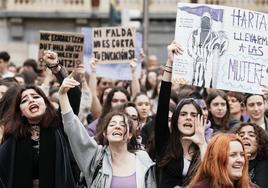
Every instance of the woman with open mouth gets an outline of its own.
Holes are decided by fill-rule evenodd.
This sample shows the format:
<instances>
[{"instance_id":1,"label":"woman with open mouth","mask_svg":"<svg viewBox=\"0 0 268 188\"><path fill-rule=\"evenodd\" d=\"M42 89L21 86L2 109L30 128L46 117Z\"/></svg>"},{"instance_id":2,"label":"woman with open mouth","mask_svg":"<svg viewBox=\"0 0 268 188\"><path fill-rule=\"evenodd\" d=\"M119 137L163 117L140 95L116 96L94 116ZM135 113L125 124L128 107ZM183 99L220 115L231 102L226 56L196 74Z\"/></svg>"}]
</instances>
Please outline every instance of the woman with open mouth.
<instances>
[{"instance_id":1,"label":"woman with open mouth","mask_svg":"<svg viewBox=\"0 0 268 188\"><path fill-rule=\"evenodd\" d=\"M74 80L71 73L67 78L65 78L59 90L59 99L64 127L64 130L68 137L75 158L79 166L85 177L85 179L89 188L117 188L121 187L136 188L152 188L156 187L156 181L153 169L155 163L150 158L146 151L140 150L137 149L135 130L133 126L133 120L124 112L117 112L119 111L110 112L104 117L100 132L97 136L98 140L98 144L94 138L89 136L85 128L77 116L74 114L69 102L67 95L67 91L80 83Z\"/></svg>"},{"instance_id":2,"label":"woman with open mouth","mask_svg":"<svg viewBox=\"0 0 268 188\"><path fill-rule=\"evenodd\" d=\"M189 188L257 188L257 186L251 183L249 179L247 168L248 168L248 163L246 153L242 140L237 135L233 134L220 133L211 138L209 143L205 154L204 159L199 167L197 172L195 176L191 182Z\"/></svg>"},{"instance_id":3,"label":"woman with open mouth","mask_svg":"<svg viewBox=\"0 0 268 188\"><path fill-rule=\"evenodd\" d=\"M14 95L14 100L7 113L8 117L5 123L4 136L4 140L0 150L0 187L25 188L75 188L76 184L75 175L79 176L79 171L72 170L78 168L73 158L68 141L62 129L62 122L60 116L60 112L56 110L42 90L37 86L29 85L19 87ZM61 82L67 73L58 63L57 54L51 51L46 51L44 55L44 59L47 65ZM81 94L79 87L74 87L68 94L73 108L76 114L78 114Z\"/></svg>"},{"instance_id":4,"label":"woman with open mouth","mask_svg":"<svg viewBox=\"0 0 268 188\"><path fill-rule=\"evenodd\" d=\"M268 136L265 130L258 125L254 124L256 123L244 122L246 123L241 123L240 125L236 126L234 132L238 134L241 138L243 142L245 148L249 159L249 169L248 169L250 177L252 182L257 184L260 188L264 188L268 187L268 180L266 174L268 174Z\"/></svg>"},{"instance_id":5,"label":"woman with open mouth","mask_svg":"<svg viewBox=\"0 0 268 188\"><path fill-rule=\"evenodd\" d=\"M181 55L183 50L181 48L175 41L168 46L168 60L165 66L161 84L157 113L155 123L155 146L156 160L159 174L158 185L161 188L166 188L183 187L187 186L190 180L193 175L198 162L204 154L206 149L206 142L204 130L204 120L201 107L191 98L182 99L178 104L172 116L170 129L169 130L168 121L169 105L171 90L171 77L174 54Z\"/></svg>"}]
</instances>

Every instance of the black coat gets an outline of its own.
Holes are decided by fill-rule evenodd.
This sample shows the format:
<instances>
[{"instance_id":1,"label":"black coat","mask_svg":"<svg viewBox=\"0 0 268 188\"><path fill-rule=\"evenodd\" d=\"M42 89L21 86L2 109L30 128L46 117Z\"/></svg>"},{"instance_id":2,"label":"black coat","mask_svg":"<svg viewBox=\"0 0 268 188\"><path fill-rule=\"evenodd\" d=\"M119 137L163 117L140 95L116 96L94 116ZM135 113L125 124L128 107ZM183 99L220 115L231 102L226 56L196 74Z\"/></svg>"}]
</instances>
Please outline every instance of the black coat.
<instances>
[{"instance_id":1,"label":"black coat","mask_svg":"<svg viewBox=\"0 0 268 188\"><path fill-rule=\"evenodd\" d=\"M57 127L55 128L45 128L41 127L40 132L40 146L38 170L39 170L39 188L76 188L76 181L78 178L80 173L71 151L67 137L64 132L61 118L52 122L58 125L50 127ZM33 150L30 136L16 140L11 134L0 147L0 188L31 188L33 183L32 181L33 177ZM69 100L75 114L79 113L81 94L80 88L76 87L69 90L68 95ZM63 80L67 75L63 68L56 76L61 84ZM58 116L61 117L60 110Z\"/></svg>"},{"instance_id":2,"label":"black coat","mask_svg":"<svg viewBox=\"0 0 268 188\"><path fill-rule=\"evenodd\" d=\"M155 148L156 162L158 166L161 161L166 154L166 150L170 137L170 131L168 127L168 119L169 107L171 91L171 82L161 81L161 87L159 97L157 112L155 120ZM186 176L183 175L184 164L184 160L182 155L179 159L173 159L168 162L164 167L157 167L158 186L161 188L172 188L178 185L182 186L189 183L190 178L196 164L199 159L199 155L195 154L192 159Z\"/></svg>"},{"instance_id":3,"label":"black coat","mask_svg":"<svg viewBox=\"0 0 268 188\"><path fill-rule=\"evenodd\" d=\"M155 122L155 147L156 159L157 165L161 160L164 155L165 155L165 151L169 140L170 134L170 132L168 126L168 121L169 105L171 90L171 83L169 82L162 81L161 83L161 87L159 97L158 107ZM159 188L172 188L176 186L177 185L182 185L183 183L183 177L182 173L183 169L183 157L182 160L171 160L165 167L157 168L158 184Z\"/></svg>"},{"instance_id":4,"label":"black coat","mask_svg":"<svg viewBox=\"0 0 268 188\"><path fill-rule=\"evenodd\" d=\"M255 159L249 161L249 174L252 182L256 184L261 188L268 188L268 180L267 176L268 172L268 160L263 159L259 159L257 156Z\"/></svg>"},{"instance_id":5,"label":"black coat","mask_svg":"<svg viewBox=\"0 0 268 188\"><path fill-rule=\"evenodd\" d=\"M50 139L49 143L46 143L42 145L50 145L53 147L47 148L47 147L42 151L40 146L40 153L43 153L39 155L39 167L43 170L39 171L39 176L42 176L44 181L39 180L40 186L43 185L42 187L57 188L74 188L76 184L75 177L75 173L79 173L74 170L77 170L76 165L71 153L70 148L63 132L60 127L52 130L47 134L42 132L44 139L46 137ZM16 187L31 188L32 186L32 173L31 169L33 164L32 161L32 150L31 146L30 137L22 140L18 140L11 136L0 146L0 188L18 188ZM56 136L51 137L51 133Z\"/></svg>"}]
</instances>

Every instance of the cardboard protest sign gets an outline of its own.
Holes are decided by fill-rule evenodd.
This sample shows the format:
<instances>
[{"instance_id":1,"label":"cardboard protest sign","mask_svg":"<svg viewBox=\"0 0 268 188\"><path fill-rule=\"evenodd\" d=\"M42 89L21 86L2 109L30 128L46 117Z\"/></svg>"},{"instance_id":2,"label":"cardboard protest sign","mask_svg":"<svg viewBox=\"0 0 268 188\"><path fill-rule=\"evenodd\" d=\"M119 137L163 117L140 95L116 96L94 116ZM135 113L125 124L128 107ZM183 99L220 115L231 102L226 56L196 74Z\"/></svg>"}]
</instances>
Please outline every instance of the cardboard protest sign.
<instances>
[{"instance_id":1,"label":"cardboard protest sign","mask_svg":"<svg viewBox=\"0 0 268 188\"><path fill-rule=\"evenodd\" d=\"M102 77L109 78L116 80L130 80L132 79L131 74L131 69L128 60L128 63L110 64L97 64L96 74L98 77ZM91 72L90 64L90 60L92 57L92 52L93 46L92 41L93 35L92 37L93 31L92 33L93 28L85 27L84 26L81 30L85 37L84 48L84 63L86 71L90 74ZM137 78L140 78L141 74L141 60L140 53L142 46L142 36L139 32L135 32L135 57L137 60L137 65L136 74Z\"/></svg>"},{"instance_id":2,"label":"cardboard protest sign","mask_svg":"<svg viewBox=\"0 0 268 188\"><path fill-rule=\"evenodd\" d=\"M100 64L111 64L128 63L131 59L135 58L135 29L133 28L119 27L105 27L101 28L93 28L92 31L92 42L93 50L92 52L94 57L98 59Z\"/></svg>"},{"instance_id":3,"label":"cardboard protest sign","mask_svg":"<svg viewBox=\"0 0 268 188\"><path fill-rule=\"evenodd\" d=\"M260 93L263 86L268 84L268 14L232 7L183 3L178 3L177 12L175 40L183 46L184 52L182 56L175 56L173 75L173 81L184 79L190 84L208 88L211 87L219 89L230 90L251 93Z\"/></svg>"},{"instance_id":4,"label":"cardboard protest sign","mask_svg":"<svg viewBox=\"0 0 268 188\"><path fill-rule=\"evenodd\" d=\"M42 58L44 50L51 50L57 53L58 55L59 63L67 69L69 70L73 70L78 65L83 62L84 39L84 35L82 34L76 33L56 32L44 31L40 31L39 55L39 60L41 68L45 66L45 65Z\"/></svg>"}]
</instances>

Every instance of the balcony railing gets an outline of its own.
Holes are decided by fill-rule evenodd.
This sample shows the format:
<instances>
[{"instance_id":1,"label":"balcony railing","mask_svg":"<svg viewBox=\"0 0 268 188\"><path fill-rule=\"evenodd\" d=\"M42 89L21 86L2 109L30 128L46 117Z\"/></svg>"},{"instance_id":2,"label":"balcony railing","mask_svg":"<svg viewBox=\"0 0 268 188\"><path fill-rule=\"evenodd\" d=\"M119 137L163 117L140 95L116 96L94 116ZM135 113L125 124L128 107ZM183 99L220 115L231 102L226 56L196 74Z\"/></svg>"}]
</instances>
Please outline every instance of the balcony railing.
<instances>
[{"instance_id":1,"label":"balcony railing","mask_svg":"<svg viewBox=\"0 0 268 188\"><path fill-rule=\"evenodd\" d=\"M69 12L67 11L76 12L88 12L93 10L93 8L91 4L91 0L0 0L0 6L2 1L2 6L4 6L6 10L13 11L32 11L36 12L41 11L54 11ZM105 5L105 1L101 0L100 1L100 6L98 6L102 8L97 10L100 12L108 12L109 8L109 2L108 4L106 3ZM3 2L6 1L5 3Z\"/></svg>"},{"instance_id":2,"label":"balcony railing","mask_svg":"<svg viewBox=\"0 0 268 188\"><path fill-rule=\"evenodd\" d=\"M89 12L93 10L97 12L104 13L109 13L109 8L110 0L99 0L100 2L99 6L96 10L92 6L92 1L96 0L0 0L0 10L3 9L10 11L32 11L36 12L41 11L52 11L69 12L67 11L76 12ZM209 4L213 4L231 6L239 7L259 11L268 12L268 0L194 0L148 0L150 5L150 12L155 13L176 13L176 6L177 2L195 2ZM121 9L134 9L142 11L143 0L119 0L121 4Z\"/></svg>"},{"instance_id":3,"label":"balcony railing","mask_svg":"<svg viewBox=\"0 0 268 188\"><path fill-rule=\"evenodd\" d=\"M149 4L150 12L155 13L159 12L160 13L167 13L172 12L170 13L176 12L176 6L177 2L180 2L177 0L148 0L149 2ZM142 10L143 4L143 0L122 0L121 3L121 7L127 9L135 9Z\"/></svg>"}]
</instances>

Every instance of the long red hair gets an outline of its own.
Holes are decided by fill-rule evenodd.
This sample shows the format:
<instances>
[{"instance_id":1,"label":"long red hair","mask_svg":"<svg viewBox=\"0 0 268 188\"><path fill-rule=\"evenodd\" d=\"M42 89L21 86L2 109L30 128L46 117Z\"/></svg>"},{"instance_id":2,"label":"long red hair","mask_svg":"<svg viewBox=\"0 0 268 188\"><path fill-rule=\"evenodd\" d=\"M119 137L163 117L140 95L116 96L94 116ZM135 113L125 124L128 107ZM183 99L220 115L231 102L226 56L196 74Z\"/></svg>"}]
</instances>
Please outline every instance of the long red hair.
<instances>
[{"instance_id":1,"label":"long red hair","mask_svg":"<svg viewBox=\"0 0 268 188\"><path fill-rule=\"evenodd\" d=\"M249 188L248 163L246 155L244 155L245 161L242 172L242 177L238 181L234 182L230 179L227 169L228 160L229 154L229 143L232 141L236 141L240 142L243 148L245 154L245 150L243 144L241 140L237 135L233 134L227 134L221 133L214 136L210 141L205 155L199 167L195 177L192 180L189 187L191 188L199 182L203 180L208 180L210 184L210 187L215 188L231 188L235 187L240 188Z\"/></svg>"}]
</instances>

